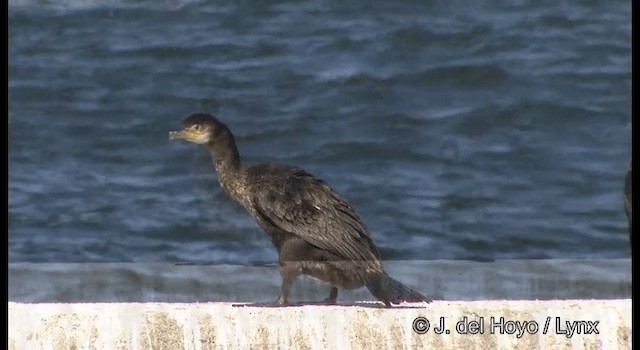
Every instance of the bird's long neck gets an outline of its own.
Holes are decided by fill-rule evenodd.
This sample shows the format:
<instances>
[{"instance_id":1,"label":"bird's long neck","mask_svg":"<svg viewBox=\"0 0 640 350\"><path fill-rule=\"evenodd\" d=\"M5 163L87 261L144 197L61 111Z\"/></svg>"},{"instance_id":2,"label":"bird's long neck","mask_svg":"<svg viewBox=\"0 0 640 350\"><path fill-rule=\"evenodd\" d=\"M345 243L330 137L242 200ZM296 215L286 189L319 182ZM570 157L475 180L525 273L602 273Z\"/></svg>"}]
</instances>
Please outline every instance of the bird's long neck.
<instances>
[{"instance_id":1,"label":"bird's long neck","mask_svg":"<svg viewBox=\"0 0 640 350\"><path fill-rule=\"evenodd\" d=\"M238 151L234 142L228 147L220 147L210 146L209 151L212 157L213 162L217 172L225 172L233 173L239 170L241 163Z\"/></svg>"},{"instance_id":2,"label":"bird's long neck","mask_svg":"<svg viewBox=\"0 0 640 350\"><path fill-rule=\"evenodd\" d=\"M219 138L213 143L206 144L210 153L217 173L219 181L224 190L237 199L240 199L244 186L244 181L241 171L242 166L238 150L233 137L230 133L225 137Z\"/></svg>"}]
</instances>

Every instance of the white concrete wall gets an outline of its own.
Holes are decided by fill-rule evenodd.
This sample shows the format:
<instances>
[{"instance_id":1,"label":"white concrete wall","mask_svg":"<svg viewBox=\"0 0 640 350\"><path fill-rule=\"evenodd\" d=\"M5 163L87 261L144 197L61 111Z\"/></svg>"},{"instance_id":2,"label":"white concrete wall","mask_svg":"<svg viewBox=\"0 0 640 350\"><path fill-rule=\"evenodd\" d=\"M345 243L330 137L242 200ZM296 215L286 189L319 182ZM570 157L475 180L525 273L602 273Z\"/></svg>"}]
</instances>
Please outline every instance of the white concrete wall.
<instances>
[{"instance_id":1,"label":"white concrete wall","mask_svg":"<svg viewBox=\"0 0 640 350\"><path fill-rule=\"evenodd\" d=\"M438 301L428 304L385 309L376 304L360 304L348 306L239 307L226 303L103 303L81 304L29 304L9 302L8 349L255 349L478 349L630 349L632 333L631 324L631 299L617 300L491 301ZM527 322L531 334L499 334L500 328L491 325L491 317L498 319L504 317L505 327L513 327L516 321ZM477 334L460 334L455 325L464 318L485 325ZM412 327L416 317L426 317L430 322L430 327L425 334L417 334ZM570 336L567 321L581 321L579 332ZM441 316L450 334L434 333Z\"/></svg>"}]
</instances>

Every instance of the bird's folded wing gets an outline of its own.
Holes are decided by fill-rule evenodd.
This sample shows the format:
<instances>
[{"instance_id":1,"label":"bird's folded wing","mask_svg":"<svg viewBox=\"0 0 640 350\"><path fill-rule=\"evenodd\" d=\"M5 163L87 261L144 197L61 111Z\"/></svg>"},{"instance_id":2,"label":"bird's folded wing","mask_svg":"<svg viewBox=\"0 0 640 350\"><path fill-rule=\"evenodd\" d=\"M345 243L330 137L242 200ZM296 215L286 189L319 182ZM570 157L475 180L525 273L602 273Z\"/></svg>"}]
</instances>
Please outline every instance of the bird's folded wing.
<instances>
[{"instance_id":1,"label":"bird's folded wing","mask_svg":"<svg viewBox=\"0 0 640 350\"><path fill-rule=\"evenodd\" d=\"M302 170L292 174L279 186L269 186L267 190L259 191L255 194L254 202L259 213L283 230L290 233L319 248L330 252L347 260L379 260L379 255L366 228L346 201L325 183Z\"/></svg>"}]
</instances>

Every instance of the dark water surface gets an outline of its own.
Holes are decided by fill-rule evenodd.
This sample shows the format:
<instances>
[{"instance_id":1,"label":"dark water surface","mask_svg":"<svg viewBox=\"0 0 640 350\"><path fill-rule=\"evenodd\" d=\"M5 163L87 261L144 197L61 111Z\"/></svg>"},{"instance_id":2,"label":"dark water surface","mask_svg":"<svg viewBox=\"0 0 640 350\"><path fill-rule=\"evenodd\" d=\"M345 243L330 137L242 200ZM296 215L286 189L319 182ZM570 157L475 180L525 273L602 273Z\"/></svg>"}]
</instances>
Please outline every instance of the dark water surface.
<instances>
[{"instance_id":1,"label":"dark water surface","mask_svg":"<svg viewBox=\"0 0 640 350\"><path fill-rule=\"evenodd\" d=\"M504 6L491 2L393 2L378 5L363 1L276 2L258 1L29 1L9 0L9 262L14 263L136 263L140 262L257 265L276 262L276 252L248 214L221 192L206 151L192 144L168 142L168 131L178 129L183 118L194 112L215 113L233 129L244 161L275 161L298 165L326 180L352 203L371 231L385 260L614 259L629 257L629 242L622 198L623 179L630 159L631 111L631 1L611 1L590 5L570 1Z\"/></svg>"}]
</instances>

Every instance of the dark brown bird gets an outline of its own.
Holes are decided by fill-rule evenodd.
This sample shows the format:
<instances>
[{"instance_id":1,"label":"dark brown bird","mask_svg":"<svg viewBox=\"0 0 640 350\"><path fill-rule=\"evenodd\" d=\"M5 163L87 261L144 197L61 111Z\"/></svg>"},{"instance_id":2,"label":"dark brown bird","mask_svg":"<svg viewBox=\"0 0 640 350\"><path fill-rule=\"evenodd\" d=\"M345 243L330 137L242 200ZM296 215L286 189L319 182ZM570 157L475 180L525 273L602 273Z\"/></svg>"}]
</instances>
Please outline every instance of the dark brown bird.
<instances>
[{"instance_id":1,"label":"dark brown bird","mask_svg":"<svg viewBox=\"0 0 640 350\"><path fill-rule=\"evenodd\" d=\"M194 114L184 120L180 131L173 131L169 133L170 140L182 139L205 146L211 154L220 185L228 195L240 203L252 214L263 231L267 234L278 251L280 271L282 278L281 293L276 303L287 304L290 288L296 276L305 274L329 283L331 287L326 303L336 303L338 288L351 289L366 286L373 296L389 307L391 303L431 301L421 294L406 287L386 274L380 260L380 255L367 229L353 209L338 193L322 180L299 168L280 164L268 163L245 164L241 162L234 136L226 125L209 114Z\"/></svg>"},{"instance_id":2,"label":"dark brown bird","mask_svg":"<svg viewBox=\"0 0 640 350\"><path fill-rule=\"evenodd\" d=\"M625 213L627 217L628 223L629 235L631 248L632 246L632 188L632 163L630 162L628 171L625 178L624 193L624 199Z\"/></svg>"}]
</instances>

